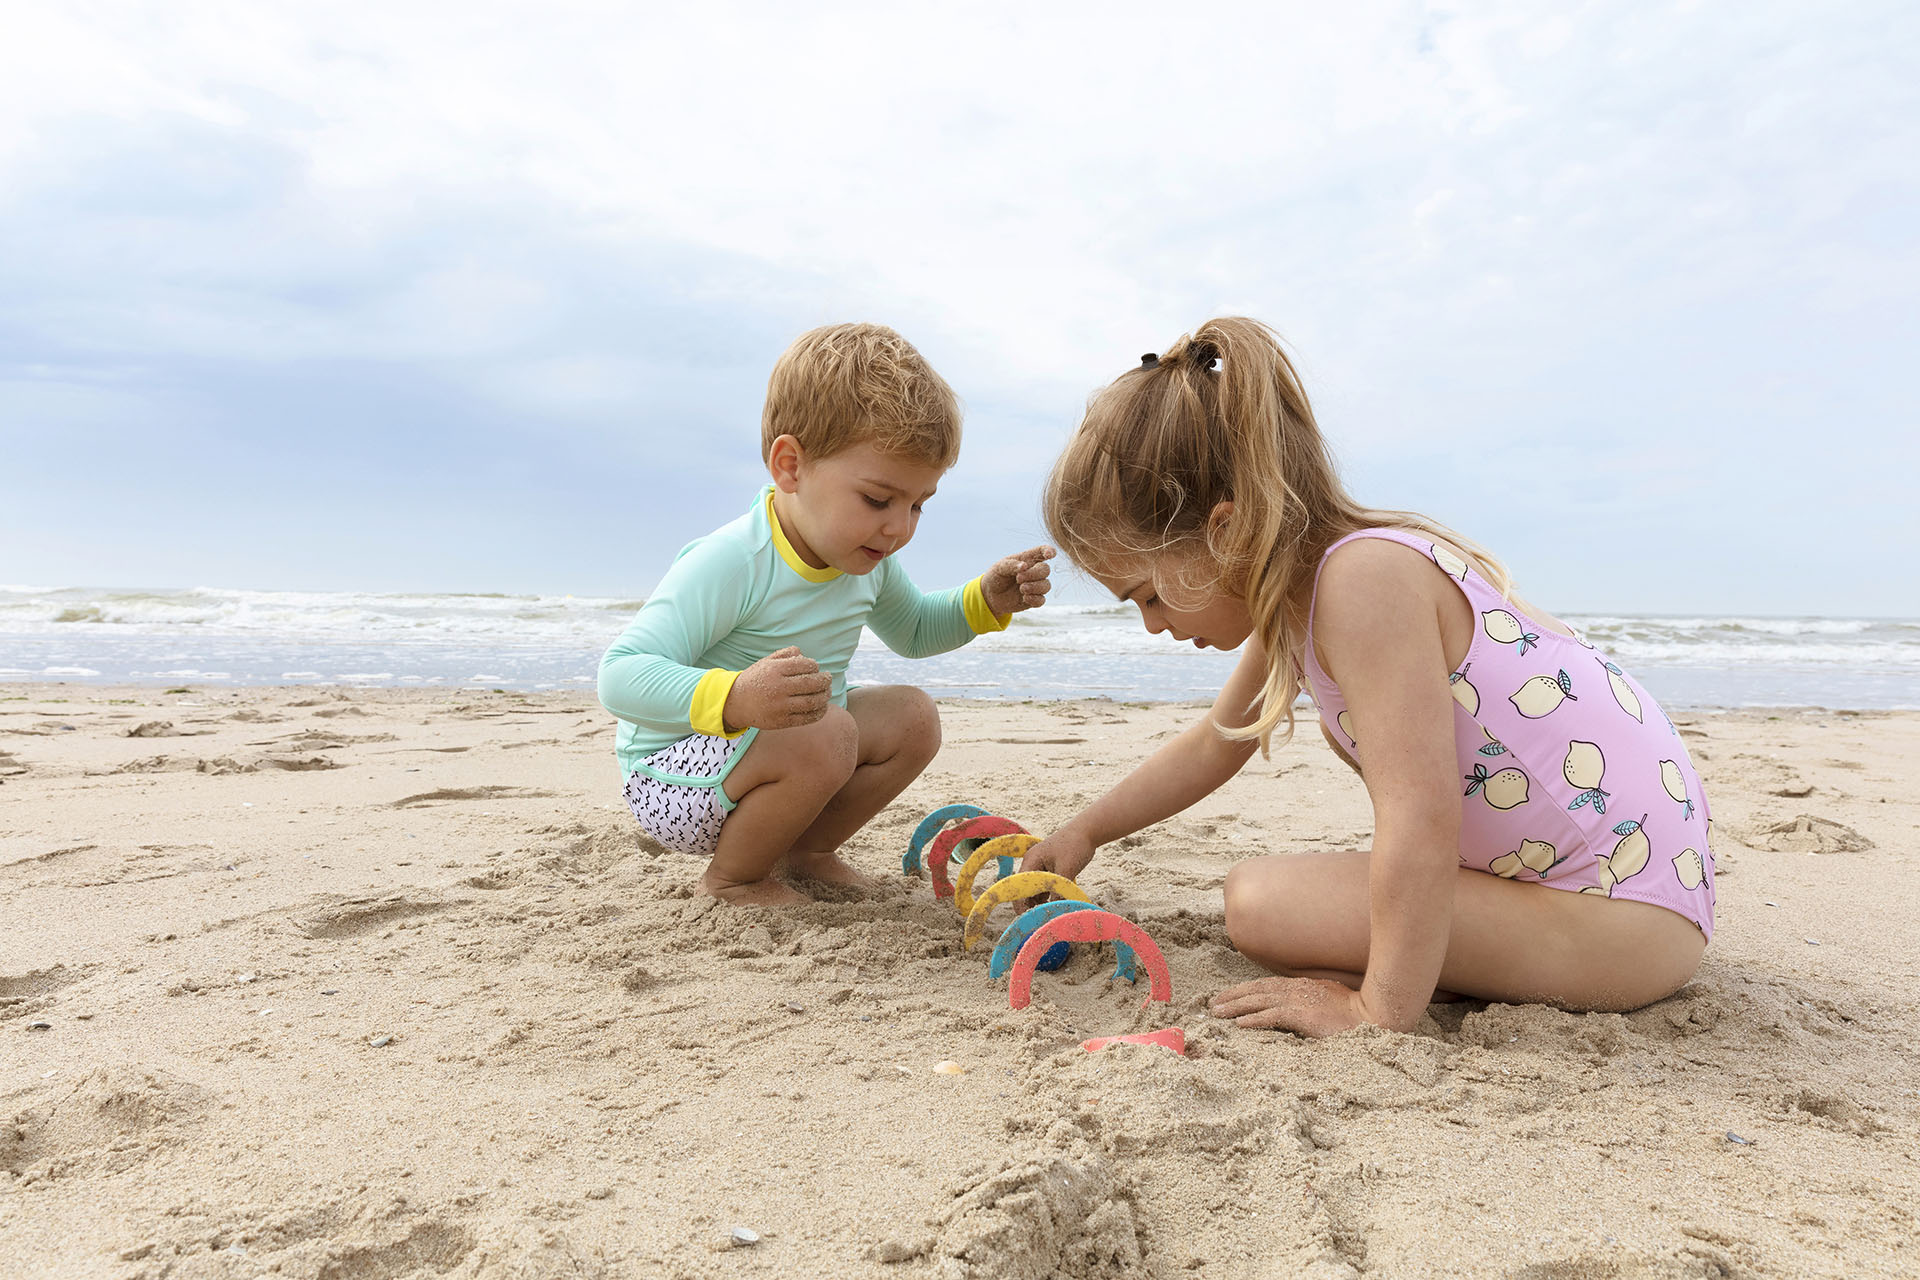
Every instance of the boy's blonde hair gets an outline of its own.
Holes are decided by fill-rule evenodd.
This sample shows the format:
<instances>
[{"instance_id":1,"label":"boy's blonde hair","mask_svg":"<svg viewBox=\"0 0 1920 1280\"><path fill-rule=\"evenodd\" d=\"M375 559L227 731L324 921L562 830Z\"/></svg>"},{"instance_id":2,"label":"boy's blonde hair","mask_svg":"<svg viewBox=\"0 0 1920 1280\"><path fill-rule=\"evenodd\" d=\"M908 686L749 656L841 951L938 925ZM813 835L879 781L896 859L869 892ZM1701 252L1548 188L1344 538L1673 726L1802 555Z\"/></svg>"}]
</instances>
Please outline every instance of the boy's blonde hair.
<instances>
[{"instance_id":1,"label":"boy's blonde hair","mask_svg":"<svg viewBox=\"0 0 1920 1280\"><path fill-rule=\"evenodd\" d=\"M864 323L824 326L801 334L779 358L771 374L763 413L762 456L768 459L774 439L784 434L793 435L807 456L818 461L859 443L870 443L880 452L947 469L957 461L961 437L961 407L953 391L911 344L892 328Z\"/></svg>"},{"instance_id":2,"label":"boy's blonde hair","mask_svg":"<svg viewBox=\"0 0 1920 1280\"><path fill-rule=\"evenodd\" d=\"M1379 525L1412 530L1454 548L1502 594L1511 587L1508 572L1489 553L1445 527L1415 513L1364 508L1346 493L1299 379L1272 329L1248 318L1211 319L1157 358L1151 356L1090 397L1087 413L1050 475L1044 498L1044 518L1053 539L1079 565L1097 570L1145 560L1159 592L1178 608L1185 593L1197 603L1211 593L1227 593L1245 600L1271 666L1252 724L1220 731L1229 739L1259 739L1264 752L1283 721L1282 743L1294 729L1293 703L1303 683L1303 650L1317 565L1329 546L1351 532ZM1162 557L1196 552L1177 582L1158 578ZM1223 500L1234 503L1229 519L1211 523L1210 514Z\"/></svg>"}]
</instances>

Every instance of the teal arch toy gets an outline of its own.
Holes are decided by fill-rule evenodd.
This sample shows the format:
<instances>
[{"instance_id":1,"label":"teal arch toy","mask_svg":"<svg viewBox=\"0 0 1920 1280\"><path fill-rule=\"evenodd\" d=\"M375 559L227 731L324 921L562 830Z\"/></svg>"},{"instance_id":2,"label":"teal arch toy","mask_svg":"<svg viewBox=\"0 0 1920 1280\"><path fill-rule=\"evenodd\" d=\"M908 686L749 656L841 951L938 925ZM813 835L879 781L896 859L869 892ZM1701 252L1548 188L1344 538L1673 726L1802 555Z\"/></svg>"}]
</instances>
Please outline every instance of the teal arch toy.
<instances>
[{"instance_id":1,"label":"teal arch toy","mask_svg":"<svg viewBox=\"0 0 1920 1280\"><path fill-rule=\"evenodd\" d=\"M1020 914L1007 928L996 943L990 962L990 977L996 979L1007 973L1026 944L1039 928L1059 916L1076 911L1100 909L1093 904L1068 900L1058 900L1037 905ZM1118 962L1112 978L1134 983L1142 972L1136 954L1125 942L1115 940ZM1050 945L1036 962L1035 968L1044 972L1055 971L1067 960L1071 944L1061 940Z\"/></svg>"},{"instance_id":2,"label":"teal arch toy","mask_svg":"<svg viewBox=\"0 0 1920 1280\"><path fill-rule=\"evenodd\" d=\"M946 824L957 819L990 816L988 811L975 805L961 803L944 806L932 812L918 824L902 861L903 874L917 873L922 867L922 852L928 842L934 839Z\"/></svg>"}]
</instances>

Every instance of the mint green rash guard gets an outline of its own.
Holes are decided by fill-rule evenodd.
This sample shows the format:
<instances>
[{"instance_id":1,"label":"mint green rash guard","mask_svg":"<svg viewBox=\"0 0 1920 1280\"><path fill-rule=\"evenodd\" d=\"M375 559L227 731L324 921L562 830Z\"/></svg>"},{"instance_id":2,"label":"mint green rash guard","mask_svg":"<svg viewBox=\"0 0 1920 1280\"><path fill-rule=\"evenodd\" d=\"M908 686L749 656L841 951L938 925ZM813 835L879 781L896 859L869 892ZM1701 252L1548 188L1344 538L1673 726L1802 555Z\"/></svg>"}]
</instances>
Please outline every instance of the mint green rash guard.
<instances>
[{"instance_id":1,"label":"mint green rash guard","mask_svg":"<svg viewBox=\"0 0 1920 1280\"><path fill-rule=\"evenodd\" d=\"M794 552L772 509L772 486L766 487L746 514L684 547L658 586L601 660L598 683L599 701L620 720L615 747L623 777L638 772L659 777L641 764L645 757L695 732L732 738L755 730L727 732L720 714L737 673L784 647L795 646L832 678L830 700L844 708L847 698L846 670L865 626L902 657L922 658L959 648L981 632L1005 629L1008 619L987 607L979 579L946 591L923 595L892 556L861 577L809 566Z\"/></svg>"}]
</instances>

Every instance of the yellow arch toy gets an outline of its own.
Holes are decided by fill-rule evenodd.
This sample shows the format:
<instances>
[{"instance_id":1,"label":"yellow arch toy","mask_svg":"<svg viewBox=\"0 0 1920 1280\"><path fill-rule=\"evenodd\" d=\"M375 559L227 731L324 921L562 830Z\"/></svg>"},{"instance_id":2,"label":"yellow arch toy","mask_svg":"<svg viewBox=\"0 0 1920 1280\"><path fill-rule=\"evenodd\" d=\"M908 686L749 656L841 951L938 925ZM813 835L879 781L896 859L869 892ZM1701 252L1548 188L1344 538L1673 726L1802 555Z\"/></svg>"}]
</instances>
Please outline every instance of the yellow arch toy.
<instances>
[{"instance_id":1,"label":"yellow arch toy","mask_svg":"<svg viewBox=\"0 0 1920 1280\"><path fill-rule=\"evenodd\" d=\"M963 917L970 912L974 903L972 884L978 873L991 861L1000 857L1021 858L1031 846L1040 842L1040 838L1029 834L1013 834L993 838L983 843L972 852L958 874L955 883L954 904Z\"/></svg>"},{"instance_id":2,"label":"yellow arch toy","mask_svg":"<svg viewBox=\"0 0 1920 1280\"><path fill-rule=\"evenodd\" d=\"M1091 902L1075 882L1054 873L1037 871L1017 873L993 883L975 901L968 915L963 936L963 950L970 950L979 939L994 907L1003 903L1048 892L1077 901Z\"/></svg>"}]
</instances>

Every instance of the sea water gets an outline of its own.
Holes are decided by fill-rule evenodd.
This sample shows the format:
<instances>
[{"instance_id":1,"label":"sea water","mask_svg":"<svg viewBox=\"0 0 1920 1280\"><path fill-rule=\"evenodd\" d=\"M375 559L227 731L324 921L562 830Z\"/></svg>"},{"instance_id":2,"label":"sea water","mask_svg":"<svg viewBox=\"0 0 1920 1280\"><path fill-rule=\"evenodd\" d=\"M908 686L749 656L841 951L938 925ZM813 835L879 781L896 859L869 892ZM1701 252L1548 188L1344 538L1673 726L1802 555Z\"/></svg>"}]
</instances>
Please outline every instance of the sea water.
<instances>
[{"instance_id":1,"label":"sea water","mask_svg":"<svg viewBox=\"0 0 1920 1280\"><path fill-rule=\"evenodd\" d=\"M0 586L0 680L188 685L313 684L551 689L593 686L600 655L641 604L635 599L534 595L283 592L209 588L150 590ZM1646 685L1668 708L1813 706L1920 709L1920 619L1567 615L1564 619ZM1048 605L953 653L914 662L892 654L868 634L849 670L854 683L914 682L938 696L1009 698L1107 697L1121 702L1208 699L1217 691L1237 658L1145 633L1131 605Z\"/></svg>"}]
</instances>

